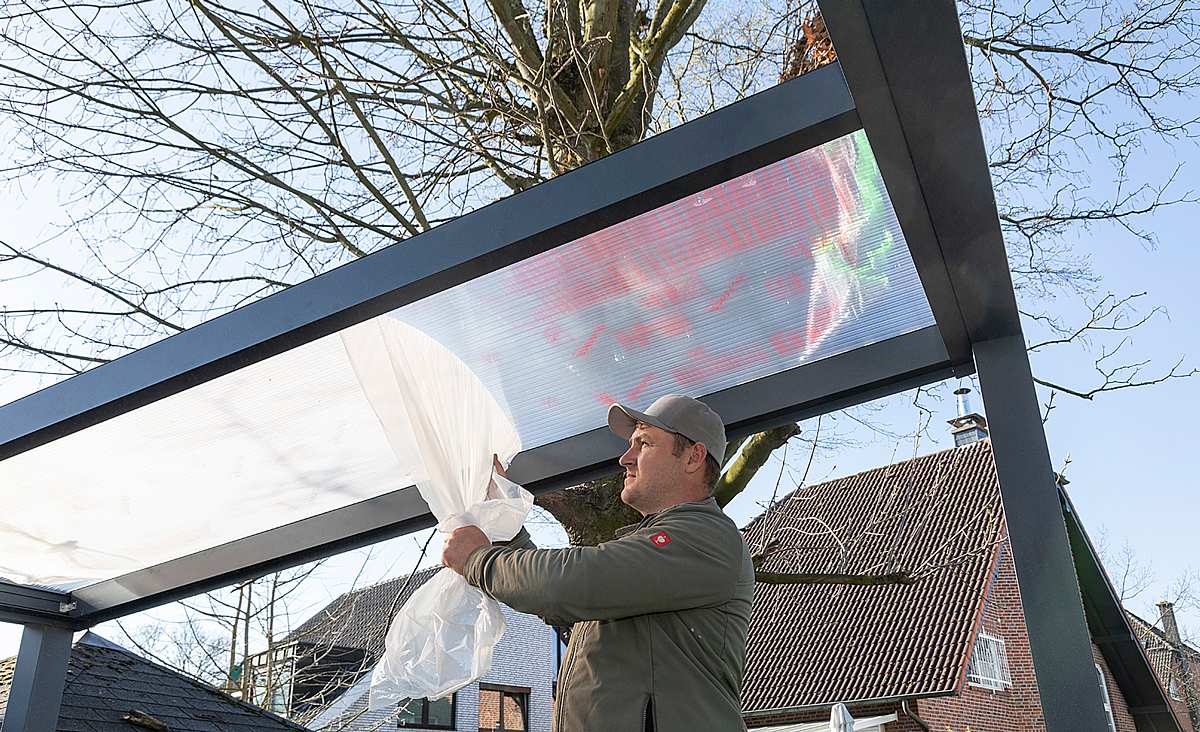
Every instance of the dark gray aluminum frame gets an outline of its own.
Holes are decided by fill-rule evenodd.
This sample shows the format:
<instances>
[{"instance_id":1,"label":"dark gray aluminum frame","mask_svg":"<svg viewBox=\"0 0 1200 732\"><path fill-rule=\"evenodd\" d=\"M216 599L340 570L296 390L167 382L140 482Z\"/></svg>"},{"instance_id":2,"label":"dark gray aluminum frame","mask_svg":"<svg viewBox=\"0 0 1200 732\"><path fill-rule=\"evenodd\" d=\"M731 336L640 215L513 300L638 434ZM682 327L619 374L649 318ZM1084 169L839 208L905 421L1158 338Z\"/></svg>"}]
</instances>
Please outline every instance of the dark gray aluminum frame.
<instances>
[{"instance_id":1,"label":"dark gray aluminum frame","mask_svg":"<svg viewBox=\"0 0 1200 732\"><path fill-rule=\"evenodd\" d=\"M950 0L822 0L821 5L839 56L839 61L446 224L0 408L0 460L246 366L861 128L870 141L937 325L706 396L736 435L841 408L980 368L1038 681L1049 730L1100 729L1103 718L1083 617L1060 512L1046 509L1056 499L1023 342L954 5ZM80 628L259 574L429 526L433 520L411 487L77 590L68 596L0 584L0 619L27 623L36 634L63 623ZM539 493L607 472L622 446L606 430L597 430L524 452L510 468L514 477ZM21 660L18 678L43 668Z\"/></svg>"}]
</instances>

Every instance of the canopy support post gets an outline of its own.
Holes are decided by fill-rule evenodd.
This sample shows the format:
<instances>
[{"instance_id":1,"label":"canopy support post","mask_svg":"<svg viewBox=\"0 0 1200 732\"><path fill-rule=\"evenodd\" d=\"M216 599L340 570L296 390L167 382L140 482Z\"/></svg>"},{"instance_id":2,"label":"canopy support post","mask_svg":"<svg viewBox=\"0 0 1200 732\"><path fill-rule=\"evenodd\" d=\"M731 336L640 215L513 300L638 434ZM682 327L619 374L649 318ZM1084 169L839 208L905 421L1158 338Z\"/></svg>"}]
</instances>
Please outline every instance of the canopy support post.
<instances>
[{"instance_id":1,"label":"canopy support post","mask_svg":"<svg viewBox=\"0 0 1200 732\"><path fill-rule=\"evenodd\" d=\"M975 343L974 350L1023 608L1047 732L1108 729L1079 588L1023 336L1019 334Z\"/></svg>"},{"instance_id":2,"label":"canopy support post","mask_svg":"<svg viewBox=\"0 0 1200 732\"><path fill-rule=\"evenodd\" d=\"M67 627L25 623L2 726L5 732L55 732L65 684L73 632Z\"/></svg>"}]
</instances>

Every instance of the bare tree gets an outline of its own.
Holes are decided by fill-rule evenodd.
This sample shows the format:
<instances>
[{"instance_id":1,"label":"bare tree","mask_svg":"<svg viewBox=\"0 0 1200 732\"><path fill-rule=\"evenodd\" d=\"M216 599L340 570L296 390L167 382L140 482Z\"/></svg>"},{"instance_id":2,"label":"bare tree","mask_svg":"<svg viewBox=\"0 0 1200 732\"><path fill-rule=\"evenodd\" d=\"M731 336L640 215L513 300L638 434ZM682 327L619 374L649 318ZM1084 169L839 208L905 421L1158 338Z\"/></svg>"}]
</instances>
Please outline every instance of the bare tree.
<instances>
[{"instance_id":1,"label":"bare tree","mask_svg":"<svg viewBox=\"0 0 1200 732\"><path fill-rule=\"evenodd\" d=\"M205 0L189 3L112 0L86 5L15 0L3 10L0 103L20 154L3 170L11 181L46 175L72 190L64 229L83 246L0 244L5 276L68 281L73 302L53 298L10 306L0 313L0 348L8 369L65 376L82 370L529 186L773 83L832 61L837 53L812 2L707 6L704 0L662 0L656 3L489 0L484 6L433 0L341 0L242 4ZM962 5L964 36L989 144L997 195L1024 312L1052 335L1034 345L1035 353L1114 335L1119 340L1097 360L1100 385L1068 386L1041 380L1059 393L1085 397L1192 374L1183 365L1152 374L1142 358L1123 362L1125 333L1158 313L1131 315L1135 299L1099 296L1086 323L1066 323L1045 304L1064 291L1092 298L1100 286L1083 253L1068 243L1070 234L1110 223L1147 245L1155 241L1146 216L1192 199L1165 181L1137 180L1129 163L1146 146L1187 139L1197 120L1170 117L1171 104L1190 99L1200 77L1195 6L1185 0L1124 4L1111 0L1063 0L1040 12L1023 3L976 0ZM594 544L634 517L619 501L619 483L609 478L540 499L576 543ZM752 436L729 452L717 494L723 504L741 492L771 453L796 435L794 425ZM1098 153L1113 166L1112 185L1101 184L1083 162Z\"/></svg>"}]
</instances>

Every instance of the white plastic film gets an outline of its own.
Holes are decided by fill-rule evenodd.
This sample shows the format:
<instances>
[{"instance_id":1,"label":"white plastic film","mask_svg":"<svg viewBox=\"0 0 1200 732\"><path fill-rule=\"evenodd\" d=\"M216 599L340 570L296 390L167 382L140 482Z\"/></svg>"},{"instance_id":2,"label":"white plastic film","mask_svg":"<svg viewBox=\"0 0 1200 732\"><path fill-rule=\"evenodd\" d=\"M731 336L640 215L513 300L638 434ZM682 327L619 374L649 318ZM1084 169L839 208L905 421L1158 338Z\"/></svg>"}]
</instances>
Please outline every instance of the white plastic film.
<instances>
[{"instance_id":1,"label":"white plastic film","mask_svg":"<svg viewBox=\"0 0 1200 732\"><path fill-rule=\"evenodd\" d=\"M413 485L417 466L397 461L356 378L339 335L318 340L0 462L0 575L19 582L71 587L124 574Z\"/></svg>"},{"instance_id":2,"label":"white plastic film","mask_svg":"<svg viewBox=\"0 0 1200 732\"><path fill-rule=\"evenodd\" d=\"M378 318L342 332L342 338L360 383L400 463L418 465L416 485L445 533L469 523L480 527L492 541L509 540L519 531L534 500L527 490L493 474L493 454L505 464L520 450L520 438L503 408L470 369L450 351L410 326L388 318ZM503 633L505 624L498 604L453 572L445 569L411 595L393 620L386 639L386 651L373 672L370 699L371 708L389 707L411 698L439 698L455 691L490 671L493 648Z\"/></svg>"}]
</instances>

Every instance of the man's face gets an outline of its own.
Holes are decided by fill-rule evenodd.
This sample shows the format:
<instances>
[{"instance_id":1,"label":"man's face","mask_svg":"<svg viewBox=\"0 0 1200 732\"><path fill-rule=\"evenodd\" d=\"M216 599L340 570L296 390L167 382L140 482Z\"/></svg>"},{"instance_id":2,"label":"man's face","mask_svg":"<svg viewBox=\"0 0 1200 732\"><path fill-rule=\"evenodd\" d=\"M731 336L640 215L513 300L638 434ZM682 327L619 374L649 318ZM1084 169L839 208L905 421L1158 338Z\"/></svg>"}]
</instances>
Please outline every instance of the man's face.
<instances>
[{"instance_id":1,"label":"man's face","mask_svg":"<svg viewBox=\"0 0 1200 732\"><path fill-rule=\"evenodd\" d=\"M626 473L620 500L644 515L654 513L675 502L673 498L683 485L686 477L684 468L687 454L686 450L677 456L673 454L674 437L671 433L656 427L639 424L630 438L630 447L619 460Z\"/></svg>"}]
</instances>

